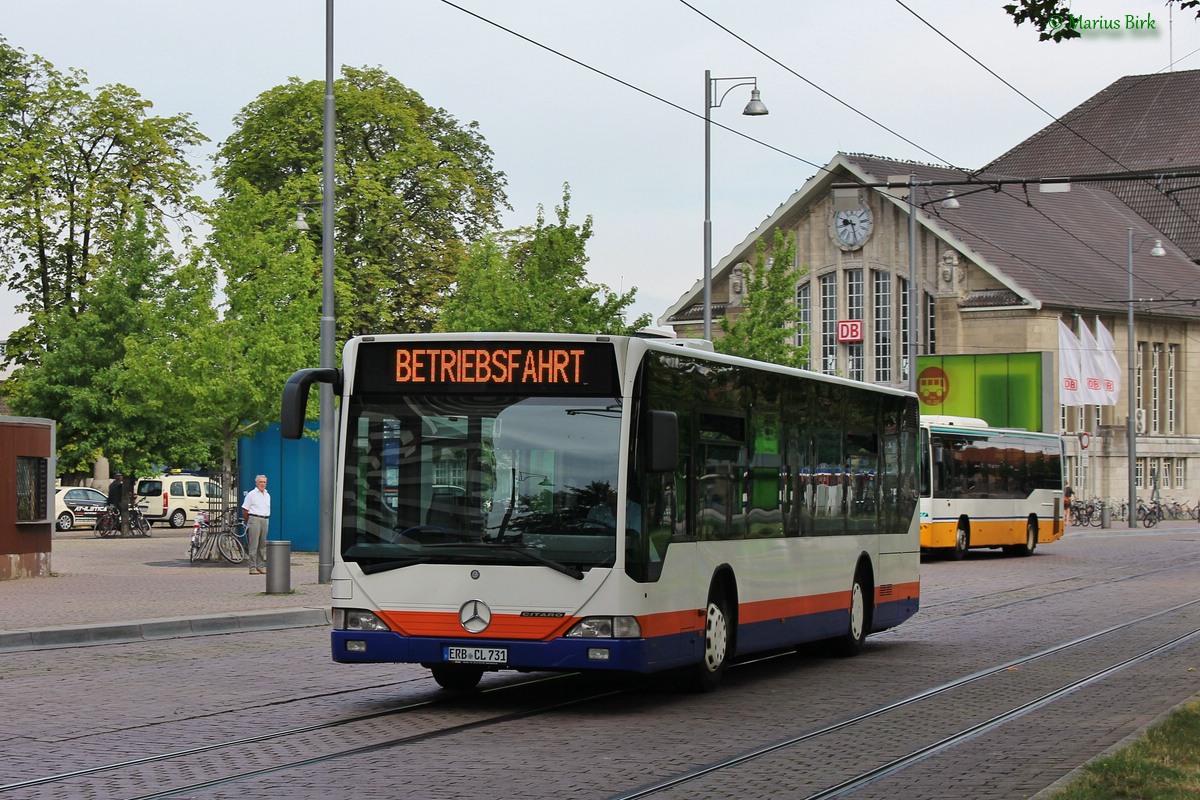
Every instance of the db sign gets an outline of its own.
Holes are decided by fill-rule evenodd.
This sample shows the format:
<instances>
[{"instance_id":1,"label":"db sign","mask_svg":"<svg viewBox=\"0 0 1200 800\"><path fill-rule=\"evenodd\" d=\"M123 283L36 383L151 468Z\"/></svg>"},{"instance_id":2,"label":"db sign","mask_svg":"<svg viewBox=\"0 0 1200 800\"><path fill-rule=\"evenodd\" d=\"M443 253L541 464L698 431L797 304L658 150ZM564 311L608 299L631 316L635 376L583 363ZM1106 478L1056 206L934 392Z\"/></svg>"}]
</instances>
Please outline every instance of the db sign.
<instances>
[{"instance_id":1,"label":"db sign","mask_svg":"<svg viewBox=\"0 0 1200 800\"><path fill-rule=\"evenodd\" d=\"M862 320L839 320L837 326L837 340L839 343L850 342L863 342L863 324Z\"/></svg>"}]
</instances>

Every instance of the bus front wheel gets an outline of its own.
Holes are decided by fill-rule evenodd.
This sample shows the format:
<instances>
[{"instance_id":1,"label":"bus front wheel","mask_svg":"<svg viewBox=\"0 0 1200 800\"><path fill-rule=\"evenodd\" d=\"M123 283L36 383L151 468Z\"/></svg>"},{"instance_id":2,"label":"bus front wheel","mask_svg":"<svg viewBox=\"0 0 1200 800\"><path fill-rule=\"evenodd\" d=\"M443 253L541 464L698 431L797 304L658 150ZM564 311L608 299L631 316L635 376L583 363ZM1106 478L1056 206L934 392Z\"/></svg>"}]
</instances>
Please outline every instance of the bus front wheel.
<instances>
[{"instance_id":1,"label":"bus front wheel","mask_svg":"<svg viewBox=\"0 0 1200 800\"><path fill-rule=\"evenodd\" d=\"M475 689L482 678L484 668L458 664L437 664L430 667L433 676L438 685L450 691L463 692Z\"/></svg>"},{"instance_id":2,"label":"bus front wheel","mask_svg":"<svg viewBox=\"0 0 1200 800\"><path fill-rule=\"evenodd\" d=\"M834 654L847 657L858 655L864 647L870 624L870 613L868 595L870 589L860 568L854 577L851 589L848 628L845 634L834 641Z\"/></svg>"},{"instance_id":3,"label":"bus front wheel","mask_svg":"<svg viewBox=\"0 0 1200 800\"><path fill-rule=\"evenodd\" d=\"M690 690L696 692L711 692L717 687L730 656L731 634L731 620L728 601L721 589L714 587L710 593L706 608L703 653L700 662L687 669L685 677L685 686Z\"/></svg>"}]
</instances>

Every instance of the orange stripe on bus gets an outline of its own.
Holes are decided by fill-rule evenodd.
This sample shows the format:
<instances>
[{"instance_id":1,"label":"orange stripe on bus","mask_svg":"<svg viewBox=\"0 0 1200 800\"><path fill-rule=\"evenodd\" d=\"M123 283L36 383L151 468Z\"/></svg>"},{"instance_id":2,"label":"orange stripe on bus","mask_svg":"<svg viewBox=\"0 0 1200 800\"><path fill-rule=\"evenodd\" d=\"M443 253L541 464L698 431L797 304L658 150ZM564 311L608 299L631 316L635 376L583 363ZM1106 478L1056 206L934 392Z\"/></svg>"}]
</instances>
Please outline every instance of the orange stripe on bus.
<instances>
[{"instance_id":1,"label":"orange stripe on bus","mask_svg":"<svg viewBox=\"0 0 1200 800\"><path fill-rule=\"evenodd\" d=\"M746 624L770 620L790 618L847 609L850 601L849 590L805 597L788 598L742 603L739 608L739 623ZM496 614L482 637L532 641L546 641L563 636L580 617L524 617L517 614ZM379 615L392 631L408 636L457 638L466 635L455 612L381 611ZM643 638L652 638L702 630L705 626L705 611L701 608L644 615L639 618ZM919 581L876 588L875 603L919 596Z\"/></svg>"}]
</instances>

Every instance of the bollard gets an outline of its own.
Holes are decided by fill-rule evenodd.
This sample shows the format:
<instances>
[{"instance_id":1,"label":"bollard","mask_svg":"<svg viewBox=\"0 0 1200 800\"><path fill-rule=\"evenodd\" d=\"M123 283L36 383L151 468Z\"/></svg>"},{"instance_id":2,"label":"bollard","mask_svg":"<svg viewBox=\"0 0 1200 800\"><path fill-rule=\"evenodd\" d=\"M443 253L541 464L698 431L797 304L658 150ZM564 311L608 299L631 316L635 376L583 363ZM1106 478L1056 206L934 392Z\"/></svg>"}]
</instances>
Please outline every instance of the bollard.
<instances>
[{"instance_id":1,"label":"bollard","mask_svg":"<svg viewBox=\"0 0 1200 800\"><path fill-rule=\"evenodd\" d=\"M1111 519L1109 506L1105 505L1101 507L1101 529L1107 529L1111 528Z\"/></svg>"},{"instance_id":2,"label":"bollard","mask_svg":"<svg viewBox=\"0 0 1200 800\"><path fill-rule=\"evenodd\" d=\"M266 594L287 594L291 592L290 579L290 541L266 541Z\"/></svg>"}]
</instances>

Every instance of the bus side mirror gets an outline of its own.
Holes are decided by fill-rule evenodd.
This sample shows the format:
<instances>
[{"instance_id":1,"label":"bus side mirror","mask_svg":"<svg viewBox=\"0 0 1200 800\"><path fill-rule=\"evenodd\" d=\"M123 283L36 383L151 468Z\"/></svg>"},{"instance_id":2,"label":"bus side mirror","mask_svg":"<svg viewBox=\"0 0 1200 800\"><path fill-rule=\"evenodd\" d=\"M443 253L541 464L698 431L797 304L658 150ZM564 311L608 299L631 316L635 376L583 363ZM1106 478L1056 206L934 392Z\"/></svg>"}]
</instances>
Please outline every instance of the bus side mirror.
<instances>
[{"instance_id":1,"label":"bus side mirror","mask_svg":"<svg viewBox=\"0 0 1200 800\"><path fill-rule=\"evenodd\" d=\"M309 388L314 382L329 383L334 387L334 392L338 393L341 388L341 376L339 370L332 368L312 368L297 370L287 381L283 391L280 424L281 436L285 439L299 439L303 433Z\"/></svg>"},{"instance_id":2,"label":"bus side mirror","mask_svg":"<svg viewBox=\"0 0 1200 800\"><path fill-rule=\"evenodd\" d=\"M652 472L674 472L678 466L678 428L677 415L672 411L651 410L649 414L649 434L648 438L649 450L647 457L647 469Z\"/></svg>"}]
</instances>

